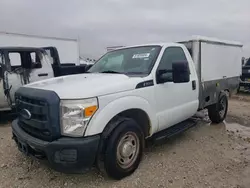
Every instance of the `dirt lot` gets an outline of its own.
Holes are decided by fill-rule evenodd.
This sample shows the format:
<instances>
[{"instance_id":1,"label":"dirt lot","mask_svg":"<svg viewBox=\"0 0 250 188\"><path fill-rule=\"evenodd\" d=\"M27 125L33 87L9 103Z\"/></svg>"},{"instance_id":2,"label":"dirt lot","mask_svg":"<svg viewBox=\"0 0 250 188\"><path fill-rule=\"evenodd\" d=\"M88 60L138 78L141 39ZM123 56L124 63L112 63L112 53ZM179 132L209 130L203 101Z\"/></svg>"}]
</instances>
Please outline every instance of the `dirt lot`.
<instances>
[{"instance_id":1,"label":"dirt lot","mask_svg":"<svg viewBox=\"0 0 250 188\"><path fill-rule=\"evenodd\" d=\"M183 187L187 188L195 187L199 188L204 187L221 187L250 188L250 96L234 96L230 101L229 113L226 122L218 125L210 125L205 120L200 120L197 126L163 143L150 146L146 151L139 169L132 175L120 181L115 181L103 176L94 170L82 175L68 175L59 173L52 170L42 163L25 157L17 150L14 143L11 139L11 130L9 124L0 126L0 187L89 187L132 187Z\"/></svg>"}]
</instances>

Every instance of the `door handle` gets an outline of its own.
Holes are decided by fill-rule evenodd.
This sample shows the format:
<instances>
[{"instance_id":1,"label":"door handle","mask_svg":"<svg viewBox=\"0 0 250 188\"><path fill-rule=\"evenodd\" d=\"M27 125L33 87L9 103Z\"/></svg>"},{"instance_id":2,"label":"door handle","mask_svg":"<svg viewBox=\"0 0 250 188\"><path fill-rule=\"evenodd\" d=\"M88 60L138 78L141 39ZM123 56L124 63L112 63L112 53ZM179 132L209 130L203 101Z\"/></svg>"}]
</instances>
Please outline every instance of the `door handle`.
<instances>
[{"instance_id":1,"label":"door handle","mask_svg":"<svg viewBox=\"0 0 250 188\"><path fill-rule=\"evenodd\" d=\"M37 75L40 77L47 76L48 76L48 73L41 73Z\"/></svg>"},{"instance_id":2,"label":"door handle","mask_svg":"<svg viewBox=\"0 0 250 188\"><path fill-rule=\"evenodd\" d=\"M192 82L192 89L195 90L196 88L196 81L194 79Z\"/></svg>"}]
</instances>

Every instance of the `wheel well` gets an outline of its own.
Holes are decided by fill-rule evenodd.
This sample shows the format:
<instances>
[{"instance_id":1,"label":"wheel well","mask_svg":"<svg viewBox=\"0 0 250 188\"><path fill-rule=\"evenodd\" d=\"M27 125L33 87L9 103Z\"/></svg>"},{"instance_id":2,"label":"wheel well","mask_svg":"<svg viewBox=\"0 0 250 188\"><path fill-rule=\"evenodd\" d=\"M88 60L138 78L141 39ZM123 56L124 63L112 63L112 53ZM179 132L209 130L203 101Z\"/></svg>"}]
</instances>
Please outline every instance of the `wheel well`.
<instances>
[{"instance_id":1,"label":"wheel well","mask_svg":"<svg viewBox=\"0 0 250 188\"><path fill-rule=\"evenodd\" d=\"M143 110L139 109L129 109L131 110L127 110L118 114L120 116L130 118L135 120L142 129L144 133L145 137L149 136L150 132L150 121L148 115Z\"/></svg>"},{"instance_id":2,"label":"wheel well","mask_svg":"<svg viewBox=\"0 0 250 188\"><path fill-rule=\"evenodd\" d=\"M146 112L140 109L128 109L130 110L126 110L122 112L121 112L115 116L109 121L108 125L111 123L109 122L115 121L118 119L116 118L123 117L130 118L136 121L136 123L140 126L143 131L145 137L149 136L150 135L150 131L151 125L150 120ZM109 127L107 126L104 131L105 133L106 134L110 134L115 127ZM108 136L108 135L105 135L105 137Z\"/></svg>"}]
</instances>

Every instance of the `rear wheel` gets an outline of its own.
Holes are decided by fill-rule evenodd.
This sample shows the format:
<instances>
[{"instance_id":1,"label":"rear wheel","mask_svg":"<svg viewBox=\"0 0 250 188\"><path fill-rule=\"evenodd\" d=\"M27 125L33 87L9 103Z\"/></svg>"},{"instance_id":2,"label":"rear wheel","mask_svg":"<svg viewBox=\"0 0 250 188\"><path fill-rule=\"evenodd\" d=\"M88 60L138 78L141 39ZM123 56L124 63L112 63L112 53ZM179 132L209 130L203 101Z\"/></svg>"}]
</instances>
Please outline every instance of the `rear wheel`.
<instances>
[{"instance_id":1,"label":"rear wheel","mask_svg":"<svg viewBox=\"0 0 250 188\"><path fill-rule=\"evenodd\" d=\"M124 177L128 176L134 172L138 168L142 155L144 143L144 138L143 133L138 124L132 119L127 118L122 121L118 120L121 122L118 126L112 133L109 138L106 144L106 149L104 161L104 166L106 171L108 175L115 179L121 179Z\"/></svg>"},{"instance_id":2,"label":"rear wheel","mask_svg":"<svg viewBox=\"0 0 250 188\"><path fill-rule=\"evenodd\" d=\"M212 105L208 108L208 113L210 120L214 123L221 123L225 118L227 114L228 106L228 98L226 94L225 93L221 93L219 99L217 103Z\"/></svg>"}]
</instances>

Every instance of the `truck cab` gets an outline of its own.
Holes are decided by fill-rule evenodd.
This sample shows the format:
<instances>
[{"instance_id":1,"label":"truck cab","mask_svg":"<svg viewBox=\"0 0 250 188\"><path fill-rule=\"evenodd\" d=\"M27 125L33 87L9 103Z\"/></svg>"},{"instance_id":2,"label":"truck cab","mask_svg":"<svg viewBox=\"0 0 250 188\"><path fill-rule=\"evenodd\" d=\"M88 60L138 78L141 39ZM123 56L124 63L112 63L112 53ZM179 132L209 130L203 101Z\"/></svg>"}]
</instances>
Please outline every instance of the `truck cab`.
<instances>
[{"instance_id":1,"label":"truck cab","mask_svg":"<svg viewBox=\"0 0 250 188\"><path fill-rule=\"evenodd\" d=\"M60 57L56 47L46 47L42 48L26 47L2 47L0 50L0 111L9 111L15 108L15 104L14 93L22 86L30 83L39 81L55 77L63 76L73 74L78 74L86 72L92 65L77 65L74 63L65 63L61 64Z\"/></svg>"},{"instance_id":2,"label":"truck cab","mask_svg":"<svg viewBox=\"0 0 250 188\"><path fill-rule=\"evenodd\" d=\"M19 47L2 47L0 50L0 111L10 110L15 104L14 94L18 88L26 84L54 77L54 74L48 57L44 50L39 48Z\"/></svg>"},{"instance_id":3,"label":"truck cab","mask_svg":"<svg viewBox=\"0 0 250 188\"><path fill-rule=\"evenodd\" d=\"M194 123L187 121L200 109L208 108L211 121L215 123L221 123L227 115L227 96L224 91L231 91L227 84L228 80L223 74L219 80L202 83L203 76L196 73L201 71L198 59L200 52L201 41L198 41L197 46L188 50L184 44L176 43L165 43L149 44L126 47L107 52L84 74L66 76L40 81L23 86L17 91L15 97L17 109L19 116L12 124L13 137L20 151L27 155L31 155L47 159L54 170L65 172L81 172L93 166L103 169L113 178L120 179L133 173L139 165L146 140L158 136L168 137L191 127ZM204 58L210 58L214 46L209 46L209 50ZM238 44L229 48L232 52L236 47L235 54L238 58ZM197 67L194 63L189 51L191 50L196 60ZM224 53L228 50L223 46ZM220 54L217 47L216 53ZM234 76L234 72L228 72ZM235 80L239 80L236 74ZM217 71L216 76L221 74Z\"/></svg>"}]
</instances>

